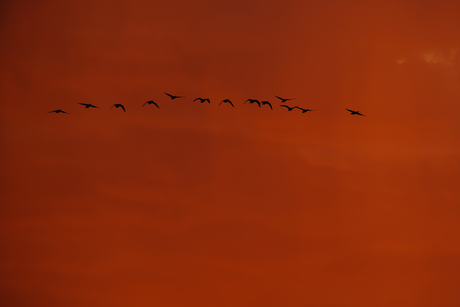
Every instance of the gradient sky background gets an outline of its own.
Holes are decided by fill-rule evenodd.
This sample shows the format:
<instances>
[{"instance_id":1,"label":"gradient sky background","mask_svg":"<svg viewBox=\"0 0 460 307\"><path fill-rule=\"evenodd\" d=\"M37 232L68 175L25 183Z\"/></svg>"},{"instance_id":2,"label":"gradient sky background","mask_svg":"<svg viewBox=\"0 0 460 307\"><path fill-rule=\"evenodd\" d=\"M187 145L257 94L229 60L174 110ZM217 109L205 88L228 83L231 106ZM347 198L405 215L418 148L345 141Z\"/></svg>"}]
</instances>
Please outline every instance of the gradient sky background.
<instances>
[{"instance_id":1,"label":"gradient sky background","mask_svg":"<svg viewBox=\"0 0 460 307\"><path fill-rule=\"evenodd\" d=\"M2 306L319 306L460 306L460 255L460 3L456 1L389 0L381 1L200 0L196 1L2 1L0 8L1 70L0 107L1 125L0 300ZM273 95L296 98L291 104L318 110L304 114L284 110ZM243 103L248 97L272 102L274 111ZM345 108L360 110L366 117L350 116ZM78 102L93 103L102 109L84 109ZM212 104L192 102L196 97L210 97ZM227 97L235 103L235 108L217 103ZM110 108L115 102L125 104L127 112ZM141 105L147 100L155 100L161 108ZM162 92L186 96L172 101ZM72 115L46 113L61 108Z\"/></svg>"}]
</instances>

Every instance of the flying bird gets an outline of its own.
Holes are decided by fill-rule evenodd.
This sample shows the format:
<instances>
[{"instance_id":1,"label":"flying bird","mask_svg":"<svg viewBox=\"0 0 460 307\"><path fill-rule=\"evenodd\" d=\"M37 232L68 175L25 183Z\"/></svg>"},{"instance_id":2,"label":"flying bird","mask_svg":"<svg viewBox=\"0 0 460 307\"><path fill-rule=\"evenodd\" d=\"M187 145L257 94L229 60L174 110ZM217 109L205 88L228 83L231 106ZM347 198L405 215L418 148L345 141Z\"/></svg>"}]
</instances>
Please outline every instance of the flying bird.
<instances>
[{"instance_id":1,"label":"flying bird","mask_svg":"<svg viewBox=\"0 0 460 307\"><path fill-rule=\"evenodd\" d=\"M349 109L345 109L350 112L351 112L351 115L355 115L366 116L362 114L358 111L351 110Z\"/></svg>"},{"instance_id":2,"label":"flying bird","mask_svg":"<svg viewBox=\"0 0 460 307\"><path fill-rule=\"evenodd\" d=\"M222 101L221 102L219 105L219 106L223 103L230 103L230 106L231 104L233 108L234 107L233 103L228 99L226 99Z\"/></svg>"},{"instance_id":3,"label":"flying bird","mask_svg":"<svg viewBox=\"0 0 460 307\"><path fill-rule=\"evenodd\" d=\"M317 110L305 109L298 107L294 107L299 109L303 112L301 113L305 113L309 111L315 111Z\"/></svg>"},{"instance_id":4,"label":"flying bird","mask_svg":"<svg viewBox=\"0 0 460 307\"><path fill-rule=\"evenodd\" d=\"M256 99L248 99L242 104L245 104L247 102L252 103L250 104L257 103L258 106L261 107L260 102Z\"/></svg>"},{"instance_id":5,"label":"flying bird","mask_svg":"<svg viewBox=\"0 0 460 307\"><path fill-rule=\"evenodd\" d=\"M291 111L295 108L297 108L297 106L291 107L290 107L286 105L280 105L281 107L285 107L289 110L287 111Z\"/></svg>"},{"instance_id":6,"label":"flying bird","mask_svg":"<svg viewBox=\"0 0 460 307\"><path fill-rule=\"evenodd\" d=\"M174 99L178 98L182 98L185 96L177 96L169 94L165 92L164 93L172 99L174 100Z\"/></svg>"},{"instance_id":7,"label":"flying bird","mask_svg":"<svg viewBox=\"0 0 460 307\"><path fill-rule=\"evenodd\" d=\"M282 103L287 102L285 101L296 99L294 98L290 99L292 98L289 98L285 99L287 98L282 98L278 96L275 95L275 97L276 97L281 100Z\"/></svg>"},{"instance_id":8,"label":"flying bird","mask_svg":"<svg viewBox=\"0 0 460 307\"><path fill-rule=\"evenodd\" d=\"M70 114L70 113L63 111L60 109L56 109L58 110L54 110L47 113L61 113Z\"/></svg>"},{"instance_id":9,"label":"flying bird","mask_svg":"<svg viewBox=\"0 0 460 307\"><path fill-rule=\"evenodd\" d=\"M114 104L110 109L114 108L113 107L117 108L121 107L125 113L126 111L123 105L121 104Z\"/></svg>"},{"instance_id":10,"label":"flying bird","mask_svg":"<svg viewBox=\"0 0 460 307\"><path fill-rule=\"evenodd\" d=\"M210 103L210 99L206 98L197 98L194 100L192 101L200 100L201 103L203 103L207 101L209 103Z\"/></svg>"},{"instance_id":11,"label":"flying bird","mask_svg":"<svg viewBox=\"0 0 460 307\"><path fill-rule=\"evenodd\" d=\"M90 104L84 103L78 103L81 105L85 106L85 108L101 108L99 107L98 107L94 105L93 106L90 102Z\"/></svg>"},{"instance_id":12,"label":"flying bird","mask_svg":"<svg viewBox=\"0 0 460 307\"><path fill-rule=\"evenodd\" d=\"M260 103L263 105L267 105L273 110L272 106L269 101L261 101Z\"/></svg>"},{"instance_id":13,"label":"flying bird","mask_svg":"<svg viewBox=\"0 0 460 307\"><path fill-rule=\"evenodd\" d=\"M150 104L148 105L152 104L156 106L158 108L160 107L157 105L158 104L153 101L148 101L146 102L141 106L145 106L145 104Z\"/></svg>"}]
</instances>

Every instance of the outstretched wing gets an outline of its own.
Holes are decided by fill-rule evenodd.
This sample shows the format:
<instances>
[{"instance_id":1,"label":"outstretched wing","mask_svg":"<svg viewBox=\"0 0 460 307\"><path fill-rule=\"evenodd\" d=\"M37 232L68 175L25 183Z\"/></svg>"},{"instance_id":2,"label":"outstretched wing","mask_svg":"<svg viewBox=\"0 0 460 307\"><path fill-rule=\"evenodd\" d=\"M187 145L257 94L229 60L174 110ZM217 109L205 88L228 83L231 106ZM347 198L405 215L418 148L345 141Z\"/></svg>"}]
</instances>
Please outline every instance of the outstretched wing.
<instances>
[{"instance_id":1,"label":"outstretched wing","mask_svg":"<svg viewBox=\"0 0 460 307\"><path fill-rule=\"evenodd\" d=\"M278 96L275 95L276 98L277 96L277 98L282 100L282 102L286 102L285 101L296 99L294 98L282 98Z\"/></svg>"},{"instance_id":2,"label":"outstretched wing","mask_svg":"<svg viewBox=\"0 0 460 307\"><path fill-rule=\"evenodd\" d=\"M254 101L258 104L259 107L261 107L260 102L257 100Z\"/></svg>"},{"instance_id":3,"label":"outstretched wing","mask_svg":"<svg viewBox=\"0 0 460 307\"><path fill-rule=\"evenodd\" d=\"M299 109L304 113L308 112L309 111L316 111L314 110L301 108L297 106L293 108L298 108Z\"/></svg>"},{"instance_id":4,"label":"outstretched wing","mask_svg":"<svg viewBox=\"0 0 460 307\"><path fill-rule=\"evenodd\" d=\"M221 101L218 106L219 106L225 101Z\"/></svg>"},{"instance_id":5,"label":"outstretched wing","mask_svg":"<svg viewBox=\"0 0 460 307\"><path fill-rule=\"evenodd\" d=\"M123 110L125 113L126 111L123 105L120 104L120 106Z\"/></svg>"},{"instance_id":6,"label":"outstretched wing","mask_svg":"<svg viewBox=\"0 0 460 307\"><path fill-rule=\"evenodd\" d=\"M210 103L210 99L207 98L202 101L208 101L206 102Z\"/></svg>"},{"instance_id":7,"label":"outstretched wing","mask_svg":"<svg viewBox=\"0 0 460 307\"><path fill-rule=\"evenodd\" d=\"M196 100L200 100L201 102L201 98L197 98L192 101L195 102Z\"/></svg>"},{"instance_id":8,"label":"outstretched wing","mask_svg":"<svg viewBox=\"0 0 460 307\"><path fill-rule=\"evenodd\" d=\"M280 105L281 107L285 107L289 109L290 109L290 107L286 105Z\"/></svg>"},{"instance_id":9,"label":"outstretched wing","mask_svg":"<svg viewBox=\"0 0 460 307\"><path fill-rule=\"evenodd\" d=\"M110 108L111 110L115 105L115 104Z\"/></svg>"},{"instance_id":10,"label":"outstretched wing","mask_svg":"<svg viewBox=\"0 0 460 307\"><path fill-rule=\"evenodd\" d=\"M349 109L345 109L348 111L354 113L352 112L356 112L354 111Z\"/></svg>"},{"instance_id":11,"label":"outstretched wing","mask_svg":"<svg viewBox=\"0 0 460 307\"><path fill-rule=\"evenodd\" d=\"M164 92L166 95L173 99L174 99L174 96L165 92Z\"/></svg>"},{"instance_id":12,"label":"outstretched wing","mask_svg":"<svg viewBox=\"0 0 460 307\"><path fill-rule=\"evenodd\" d=\"M150 101L145 102L142 106L142 107L146 105L144 104L150 104Z\"/></svg>"},{"instance_id":13,"label":"outstretched wing","mask_svg":"<svg viewBox=\"0 0 460 307\"><path fill-rule=\"evenodd\" d=\"M233 103L229 100L227 101L231 104L229 105L233 105L231 106L234 107Z\"/></svg>"},{"instance_id":14,"label":"outstretched wing","mask_svg":"<svg viewBox=\"0 0 460 307\"><path fill-rule=\"evenodd\" d=\"M266 104L268 104L271 109L272 111L273 109L271 103L270 104L267 100Z\"/></svg>"},{"instance_id":15,"label":"outstretched wing","mask_svg":"<svg viewBox=\"0 0 460 307\"><path fill-rule=\"evenodd\" d=\"M157 105L158 104L152 101L153 104L158 108L160 107Z\"/></svg>"}]
</instances>

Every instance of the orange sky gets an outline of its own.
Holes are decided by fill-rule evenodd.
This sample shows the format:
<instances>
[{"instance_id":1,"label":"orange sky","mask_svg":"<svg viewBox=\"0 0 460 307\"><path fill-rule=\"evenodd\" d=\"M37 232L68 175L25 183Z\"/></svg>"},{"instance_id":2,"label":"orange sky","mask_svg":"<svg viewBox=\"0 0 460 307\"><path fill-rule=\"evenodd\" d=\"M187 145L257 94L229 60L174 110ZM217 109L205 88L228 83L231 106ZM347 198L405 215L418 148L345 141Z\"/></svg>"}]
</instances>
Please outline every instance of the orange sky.
<instances>
[{"instance_id":1,"label":"orange sky","mask_svg":"<svg viewBox=\"0 0 460 307\"><path fill-rule=\"evenodd\" d=\"M210 0L188 1L48 1L2 1L0 22L1 56L0 119L1 125L0 298L1 306L162 306L319 306L405 306L460 306L460 189L460 5L459 1L405 0L373 1ZM304 114L283 109L274 95L297 98L288 104L318 110ZM249 97L272 102L275 110L242 103ZM344 108L360 110L366 117L351 116ZM93 103L102 109L84 109L78 102ZM210 97L212 104L192 102L196 97ZM114 103L124 103L127 112L110 108ZM141 105L147 100L155 100L161 108ZM226 98L233 100L235 107L217 104ZM186 96L172 101L162 92ZM72 115L46 113L61 108Z\"/></svg>"}]
</instances>

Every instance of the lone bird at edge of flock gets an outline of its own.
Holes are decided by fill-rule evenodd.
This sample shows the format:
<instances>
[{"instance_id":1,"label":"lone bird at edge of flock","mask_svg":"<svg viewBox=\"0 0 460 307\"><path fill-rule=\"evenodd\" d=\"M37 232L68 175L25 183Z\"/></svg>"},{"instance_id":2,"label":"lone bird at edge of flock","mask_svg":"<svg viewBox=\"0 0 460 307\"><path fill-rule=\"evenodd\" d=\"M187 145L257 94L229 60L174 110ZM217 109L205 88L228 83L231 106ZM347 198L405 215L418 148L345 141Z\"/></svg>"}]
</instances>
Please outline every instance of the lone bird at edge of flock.
<instances>
[{"instance_id":1,"label":"lone bird at edge of flock","mask_svg":"<svg viewBox=\"0 0 460 307\"><path fill-rule=\"evenodd\" d=\"M94 105L93 106L90 102L89 104L85 103L78 103L81 105L85 106L85 108L101 108L99 107L98 107Z\"/></svg>"},{"instance_id":2,"label":"lone bird at edge of flock","mask_svg":"<svg viewBox=\"0 0 460 307\"><path fill-rule=\"evenodd\" d=\"M121 104L114 104L110 109L114 108L112 107L119 108L121 107L125 113L126 111L123 105Z\"/></svg>"},{"instance_id":3,"label":"lone bird at edge of flock","mask_svg":"<svg viewBox=\"0 0 460 307\"><path fill-rule=\"evenodd\" d=\"M317 110L305 109L299 107L295 107L301 110L303 114L304 113L305 113L309 111L315 111Z\"/></svg>"},{"instance_id":4,"label":"lone bird at edge of flock","mask_svg":"<svg viewBox=\"0 0 460 307\"><path fill-rule=\"evenodd\" d=\"M285 99L287 98L282 98L278 96L275 95L275 97L276 97L281 100L282 104L283 103L287 101L295 99L296 98L289 98Z\"/></svg>"},{"instance_id":5,"label":"lone bird at edge of flock","mask_svg":"<svg viewBox=\"0 0 460 307\"><path fill-rule=\"evenodd\" d=\"M47 113L57 113L55 114L60 113L70 114L70 113L63 111L60 109L56 109L58 110L54 110Z\"/></svg>"},{"instance_id":6,"label":"lone bird at edge of flock","mask_svg":"<svg viewBox=\"0 0 460 307\"><path fill-rule=\"evenodd\" d=\"M226 100L222 100L219 105L219 106L223 103L230 103L231 106L234 107L233 103L228 99L224 99Z\"/></svg>"},{"instance_id":7,"label":"lone bird at edge of flock","mask_svg":"<svg viewBox=\"0 0 460 307\"><path fill-rule=\"evenodd\" d=\"M290 107L286 105L280 105L281 107L285 107L289 110L287 111L291 111L295 108L297 108L297 106L291 107Z\"/></svg>"},{"instance_id":8,"label":"lone bird at edge of flock","mask_svg":"<svg viewBox=\"0 0 460 307\"><path fill-rule=\"evenodd\" d=\"M249 102L250 104L257 103L258 106L261 107L260 102L256 99L248 99L242 104L246 104L244 103Z\"/></svg>"},{"instance_id":9,"label":"lone bird at edge of flock","mask_svg":"<svg viewBox=\"0 0 460 307\"><path fill-rule=\"evenodd\" d=\"M350 112L351 112L351 115L355 115L366 116L362 114L358 111L351 110L349 109L345 109Z\"/></svg>"},{"instance_id":10,"label":"lone bird at edge of flock","mask_svg":"<svg viewBox=\"0 0 460 307\"><path fill-rule=\"evenodd\" d=\"M158 108L160 107L153 101L148 101L146 102L141 106L145 106L145 104L150 104L148 105L152 104L156 106Z\"/></svg>"},{"instance_id":11,"label":"lone bird at edge of flock","mask_svg":"<svg viewBox=\"0 0 460 307\"><path fill-rule=\"evenodd\" d=\"M209 103L210 103L210 99L206 98L197 98L192 101L194 102L198 100L200 100L201 103L203 103L207 101Z\"/></svg>"},{"instance_id":12,"label":"lone bird at edge of flock","mask_svg":"<svg viewBox=\"0 0 460 307\"><path fill-rule=\"evenodd\" d=\"M172 99L174 100L174 99L178 98L182 98L185 96L177 96L169 94L165 92L164 93Z\"/></svg>"}]
</instances>

